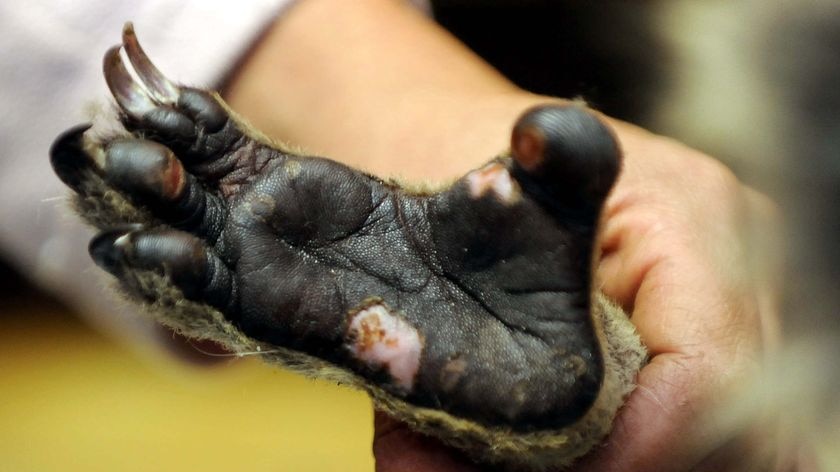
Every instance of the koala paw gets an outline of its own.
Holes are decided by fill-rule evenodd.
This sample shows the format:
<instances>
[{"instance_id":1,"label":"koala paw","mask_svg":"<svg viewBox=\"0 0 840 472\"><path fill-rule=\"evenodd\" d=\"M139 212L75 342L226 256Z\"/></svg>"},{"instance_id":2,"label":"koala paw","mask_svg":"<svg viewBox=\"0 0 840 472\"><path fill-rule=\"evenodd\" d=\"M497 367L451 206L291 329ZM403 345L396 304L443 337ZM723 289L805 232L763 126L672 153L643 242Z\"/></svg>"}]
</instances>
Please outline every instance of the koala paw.
<instances>
[{"instance_id":1,"label":"koala paw","mask_svg":"<svg viewBox=\"0 0 840 472\"><path fill-rule=\"evenodd\" d=\"M88 246L95 263L118 278L123 292L158 313L162 321L191 336L214 338L236 350L262 350L267 358L304 373L355 385L368 391L380 407L419 430L437 436L481 460L536 470L567 464L603 438L646 355L625 316L592 288L593 248L602 205L620 170L619 149L610 131L592 114L576 106L544 106L527 111L513 127L510 155L499 157L438 192L418 193L327 159L301 155L265 140L235 117L217 95L172 83L147 59L129 23L124 30L123 43L105 53L104 75L121 113L125 136L96 137L88 124L66 131L53 145L50 158L56 174L76 193L76 209L101 231ZM130 74L121 49L136 74Z\"/></svg>"}]
</instances>

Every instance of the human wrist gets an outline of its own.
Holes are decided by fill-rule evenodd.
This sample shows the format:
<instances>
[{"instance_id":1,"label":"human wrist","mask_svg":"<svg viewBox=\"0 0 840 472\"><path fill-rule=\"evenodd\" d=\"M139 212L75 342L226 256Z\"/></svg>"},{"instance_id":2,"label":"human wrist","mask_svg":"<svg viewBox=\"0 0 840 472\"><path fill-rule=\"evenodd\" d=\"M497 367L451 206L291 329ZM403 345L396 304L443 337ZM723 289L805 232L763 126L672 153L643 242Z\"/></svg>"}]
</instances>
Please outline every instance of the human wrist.
<instances>
[{"instance_id":1,"label":"human wrist","mask_svg":"<svg viewBox=\"0 0 840 472\"><path fill-rule=\"evenodd\" d=\"M298 144L311 151L381 174L399 173L409 178L443 178L487 160L507 146L509 127L525 107L518 104L526 95L439 27L396 0L366 0L358 3L309 0L299 3L269 30L230 83L224 95L233 107L270 136ZM466 163L466 167L450 166L449 162Z\"/></svg>"}]
</instances>

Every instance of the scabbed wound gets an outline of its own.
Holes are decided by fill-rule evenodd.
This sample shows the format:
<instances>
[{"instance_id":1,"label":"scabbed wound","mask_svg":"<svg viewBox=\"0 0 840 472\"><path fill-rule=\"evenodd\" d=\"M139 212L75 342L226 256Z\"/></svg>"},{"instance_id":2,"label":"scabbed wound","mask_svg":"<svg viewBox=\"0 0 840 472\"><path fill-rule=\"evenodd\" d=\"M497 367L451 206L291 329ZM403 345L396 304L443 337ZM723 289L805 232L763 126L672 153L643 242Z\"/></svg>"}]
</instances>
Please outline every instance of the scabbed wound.
<instances>
[{"instance_id":1,"label":"scabbed wound","mask_svg":"<svg viewBox=\"0 0 840 472\"><path fill-rule=\"evenodd\" d=\"M418 330L397 314L388 309L385 305L378 303L369 306L350 316L348 335L350 342L348 349L355 358L376 369L384 369L390 376L395 385L406 391L411 391L419 368L422 349L422 341Z\"/></svg>"}]
</instances>

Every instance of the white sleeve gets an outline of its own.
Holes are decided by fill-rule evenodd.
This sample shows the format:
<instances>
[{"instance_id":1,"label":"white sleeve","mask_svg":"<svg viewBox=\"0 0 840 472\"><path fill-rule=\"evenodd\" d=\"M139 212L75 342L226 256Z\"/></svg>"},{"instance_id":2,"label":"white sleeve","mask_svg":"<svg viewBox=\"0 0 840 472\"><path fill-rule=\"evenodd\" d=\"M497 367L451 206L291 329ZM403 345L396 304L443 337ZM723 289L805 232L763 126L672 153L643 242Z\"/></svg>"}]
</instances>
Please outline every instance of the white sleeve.
<instances>
[{"instance_id":1,"label":"white sleeve","mask_svg":"<svg viewBox=\"0 0 840 472\"><path fill-rule=\"evenodd\" d=\"M70 303L101 327L129 339L155 339L153 326L147 319L134 315L132 308L115 302L106 287L104 274L93 266L85 249L93 232L68 213L66 199L68 192L50 169L47 153L52 140L65 129L88 120L90 103L108 103L109 96L101 71L102 54L110 47L120 42L123 23L132 20L139 39L156 64L172 78L192 85L212 87L220 82L263 31L295 0L90 0L75 2L56 0L33 0L25 2L0 1L0 203L0 254L33 281Z\"/></svg>"},{"instance_id":2,"label":"white sleeve","mask_svg":"<svg viewBox=\"0 0 840 472\"><path fill-rule=\"evenodd\" d=\"M105 288L104 276L91 263L85 249L92 232L69 214L66 202L67 190L54 175L49 165L47 151L55 136L68 127L88 120L90 104L107 103L109 95L101 71L102 55L109 47L119 43L124 22L131 20L146 49L164 71L177 71L186 83L211 86L218 83L257 37L292 0L239 0L235 1L191 0L157 0L135 1L92 0L78 2L36 0L26 2L0 2L0 159L0 250L5 258L35 282L76 307L100 327L132 339L155 339L153 326L148 320L135 315L128 306L117 304Z\"/></svg>"}]
</instances>

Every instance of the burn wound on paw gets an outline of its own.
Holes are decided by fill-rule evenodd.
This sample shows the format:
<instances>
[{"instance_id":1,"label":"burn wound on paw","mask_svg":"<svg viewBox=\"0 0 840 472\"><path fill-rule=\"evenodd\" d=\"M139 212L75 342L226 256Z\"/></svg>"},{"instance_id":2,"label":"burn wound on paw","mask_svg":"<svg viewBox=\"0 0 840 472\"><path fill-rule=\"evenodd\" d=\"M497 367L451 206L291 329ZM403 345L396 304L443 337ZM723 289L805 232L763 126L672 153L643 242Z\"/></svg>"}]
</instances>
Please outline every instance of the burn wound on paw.
<instances>
[{"instance_id":1,"label":"burn wound on paw","mask_svg":"<svg viewBox=\"0 0 840 472\"><path fill-rule=\"evenodd\" d=\"M174 199L182 195L186 186L186 175L181 165L170 150L167 156L168 158L164 168L160 172L161 189L161 193L165 198Z\"/></svg>"},{"instance_id":2,"label":"burn wound on paw","mask_svg":"<svg viewBox=\"0 0 840 472\"><path fill-rule=\"evenodd\" d=\"M421 337L416 328L382 303L375 303L351 314L348 328L349 350L353 356L373 368L384 369L390 376L395 384L407 392L411 390L419 368L422 345Z\"/></svg>"},{"instance_id":3,"label":"burn wound on paw","mask_svg":"<svg viewBox=\"0 0 840 472\"><path fill-rule=\"evenodd\" d=\"M528 125L518 124L513 131L511 142L511 149L514 157L521 167L529 171L533 171L541 165L544 159L546 143L546 138L543 132L537 127Z\"/></svg>"},{"instance_id":4,"label":"burn wound on paw","mask_svg":"<svg viewBox=\"0 0 840 472\"><path fill-rule=\"evenodd\" d=\"M480 198L490 192L502 202L508 204L516 203L519 199L520 195L520 190L518 184L514 181L506 168L498 162L494 162L467 174L466 179L470 195L476 199Z\"/></svg>"},{"instance_id":5,"label":"burn wound on paw","mask_svg":"<svg viewBox=\"0 0 840 472\"><path fill-rule=\"evenodd\" d=\"M459 383L466 372L468 365L466 359L459 355L457 355L448 360L441 371L440 378L440 384L443 391L448 392L452 391Z\"/></svg>"}]
</instances>

